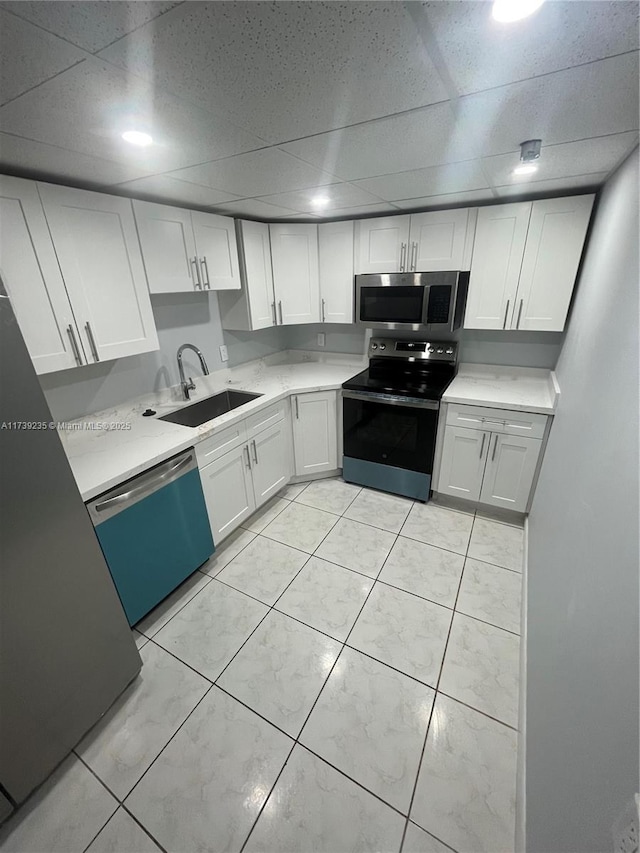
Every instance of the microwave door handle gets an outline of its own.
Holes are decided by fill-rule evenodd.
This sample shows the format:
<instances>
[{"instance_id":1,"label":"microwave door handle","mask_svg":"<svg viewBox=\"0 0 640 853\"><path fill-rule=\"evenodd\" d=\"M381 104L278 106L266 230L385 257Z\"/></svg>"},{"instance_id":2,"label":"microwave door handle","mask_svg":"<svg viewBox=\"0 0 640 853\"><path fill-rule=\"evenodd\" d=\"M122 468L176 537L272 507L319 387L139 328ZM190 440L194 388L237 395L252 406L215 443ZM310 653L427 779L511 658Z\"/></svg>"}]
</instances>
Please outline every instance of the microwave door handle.
<instances>
[{"instance_id":1,"label":"microwave door handle","mask_svg":"<svg viewBox=\"0 0 640 853\"><path fill-rule=\"evenodd\" d=\"M430 286L426 284L423 288L423 295L424 303L423 301L422 326L429 326L429 314L428 310L429 304Z\"/></svg>"}]
</instances>

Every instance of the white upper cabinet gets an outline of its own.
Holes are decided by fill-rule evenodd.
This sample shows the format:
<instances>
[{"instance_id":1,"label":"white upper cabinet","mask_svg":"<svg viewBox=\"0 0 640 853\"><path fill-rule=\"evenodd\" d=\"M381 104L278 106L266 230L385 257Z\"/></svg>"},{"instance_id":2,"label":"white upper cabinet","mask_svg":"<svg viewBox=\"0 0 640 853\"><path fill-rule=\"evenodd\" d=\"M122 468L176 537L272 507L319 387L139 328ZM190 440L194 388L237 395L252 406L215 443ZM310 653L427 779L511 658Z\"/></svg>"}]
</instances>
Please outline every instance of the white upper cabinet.
<instances>
[{"instance_id":1,"label":"white upper cabinet","mask_svg":"<svg viewBox=\"0 0 640 853\"><path fill-rule=\"evenodd\" d=\"M236 220L242 290L222 292L218 296L222 327L226 329L252 331L276 325L270 241L268 224L249 221Z\"/></svg>"},{"instance_id":2,"label":"white upper cabinet","mask_svg":"<svg viewBox=\"0 0 640 853\"><path fill-rule=\"evenodd\" d=\"M229 217L195 211L191 213L195 243L203 289L219 290L240 289L241 285L234 220Z\"/></svg>"},{"instance_id":3,"label":"white upper cabinet","mask_svg":"<svg viewBox=\"0 0 640 853\"><path fill-rule=\"evenodd\" d=\"M386 273L406 270L408 261L410 215L393 216L361 220L356 223L357 250L356 259L356 273Z\"/></svg>"},{"instance_id":4,"label":"white upper cabinet","mask_svg":"<svg viewBox=\"0 0 640 853\"><path fill-rule=\"evenodd\" d=\"M80 345L78 332L60 271L35 182L10 177L0 176L0 272L37 373L41 374L71 367L85 362L85 355Z\"/></svg>"},{"instance_id":5,"label":"white upper cabinet","mask_svg":"<svg viewBox=\"0 0 640 853\"><path fill-rule=\"evenodd\" d=\"M464 328L551 331L563 330L584 244L594 198L593 194L481 208L479 212L474 244L468 297Z\"/></svg>"},{"instance_id":6,"label":"white upper cabinet","mask_svg":"<svg viewBox=\"0 0 640 853\"><path fill-rule=\"evenodd\" d=\"M516 203L484 207L478 211L468 297L464 324L465 328L488 329L510 329L510 319L513 313L531 211L531 203Z\"/></svg>"},{"instance_id":7,"label":"white upper cabinet","mask_svg":"<svg viewBox=\"0 0 640 853\"><path fill-rule=\"evenodd\" d=\"M143 201L133 200L133 206L149 287L150 293L189 292L202 287L197 261L190 210Z\"/></svg>"},{"instance_id":8,"label":"white upper cabinet","mask_svg":"<svg viewBox=\"0 0 640 853\"><path fill-rule=\"evenodd\" d=\"M77 324L83 348L90 361L108 360L158 349L158 342L130 199L46 184L37 184L62 274Z\"/></svg>"},{"instance_id":9,"label":"white upper cabinet","mask_svg":"<svg viewBox=\"0 0 640 853\"><path fill-rule=\"evenodd\" d=\"M320 306L318 256L318 232L316 224L273 224L269 226L271 243L273 277L278 324L293 324L316 323L320 321Z\"/></svg>"},{"instance_id":10,"label":"white upper cabinet","mask_svg":"<svg viewBox=\"0 0 640 853\"><path fill-rule=\"evenodd\" d=\"M353 323L354 283L354 223L350 221L321 223L318 227L320 288L321 302L321 321L328 323Z\"/></svg>"},{"instance_id":11,"label":"white upper cabinet","mask_svg":"<svg viewBox=\"0 0 640 853\"><path fill-rule=\"evenodd\" d=\"M457 209L413 214L410 218L409 252L407 271L431 271L464 270L470 268L465 263L465 253L468 231L472 212L468 209Z\"/></svg>"},{"instance_id":12,"label":"white upper cabinet","mask_svg":"<svg viewBox=\"0 0 640 853\"><path fill-rule=\"evenodd\" d=\"M593 194L573 197L540 200L533 203L520 277L513 327L522 330L562 331L564 326L581 257L594 199Z\"/></svg>"}]
</instances>

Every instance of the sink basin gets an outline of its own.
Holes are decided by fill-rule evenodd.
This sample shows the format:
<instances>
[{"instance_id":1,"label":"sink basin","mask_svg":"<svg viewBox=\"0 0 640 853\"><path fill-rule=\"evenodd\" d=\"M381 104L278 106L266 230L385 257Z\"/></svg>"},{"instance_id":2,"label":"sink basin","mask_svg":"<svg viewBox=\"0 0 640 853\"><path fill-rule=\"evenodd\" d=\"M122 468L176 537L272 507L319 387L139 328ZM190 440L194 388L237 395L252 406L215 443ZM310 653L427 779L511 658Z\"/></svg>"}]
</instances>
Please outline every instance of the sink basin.
<instances>
[{"instance_id":1,"label":"sink basin","mask_svg":"<svg viewBox=\"0 0 640 853\"><path fill-rule=\"evenodd\" d=\"M158 419L190 427L196 427L204 423L241 406L263 395L260 394L234 390L226 390L213 396L166 415Z\"/></svg>"}]
</instances>

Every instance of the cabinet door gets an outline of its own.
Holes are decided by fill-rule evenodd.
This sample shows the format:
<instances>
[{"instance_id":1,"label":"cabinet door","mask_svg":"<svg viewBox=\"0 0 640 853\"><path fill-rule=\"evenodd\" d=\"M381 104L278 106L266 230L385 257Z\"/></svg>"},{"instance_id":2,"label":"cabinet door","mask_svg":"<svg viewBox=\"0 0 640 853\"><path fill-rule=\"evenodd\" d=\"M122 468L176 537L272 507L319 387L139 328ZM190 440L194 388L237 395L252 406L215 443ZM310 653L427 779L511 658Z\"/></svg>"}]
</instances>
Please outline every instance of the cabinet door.
<instances>
[{"instance_id":1,"label":"cabinet door","mask_svg":"<svg viewBox=\"0 0 640 853\"><path fill-rule=\"evenodd\" d=\"M409 270L409 231L410 215L405 215L393 216L357 221L357 250L356 273L388 273Z\"/></svg>"},{"instance_id":2,"label":"cabinet door","mask_svg":"<svg viewBox=\"0 0 640 853\"><path fill-rule=\"evenodd\" d=\"M486 459L492 433L459 427L448 426L445 430L437 492L475 501L479 498Z\"/></svg>"},{"instance_id":3,"label":"cabinet door","mask_svg":"<svg viewBox=\"0 0 640 853\"><path fill-rule=\"evenodd\" d=\"M159 348L137 233L130 199L46 184L38 184L39 190L58 259L85 351L91 362L118 358L154 350Z\"/></svg>"},{"instance_id":4,"label":"cabinet door","mask_svg":"<svg viewBox=\"0 0 640 853\"><path fill-rule=\"evenodd\" d=\"M290 425L287 419L261 432L249 442L252 470L255 506L259 507L287 484L291 476L291 440Z\"/></svg>"},{"instance_id":5,"label":"cabinet door","mask_svg":"<svg viewBox=\"0 0 640 853\"><path fill-rule=\"evenodd\" d=\"M583 248L594 199L593 194L566 198L547 199L533 202L517 297L517 309L514 313L513 328L522 330L563 331Z\"/></svg>"},{"instance_id":6,"label":"cabinet door","mask_svg":"<svg viewBox=\"0 0 640 853\"><path fill-rule=\"evenodd\" d=\"M496 433L491 435L490 447L480 498L481 503L507 508L519 512L525 512L541 447L541 440L517 437Z\"/></svg>"},{"instance_id":7,"label":"cabinet door","mask_svg":"<svg viewBox=\"0 0 640 853\"><path fill-rule=\"evenodd\" d=\"M240 223L242 236L241 246L244 269L244 284L247 294L251 329L255 330L275 325L275 301L271 260L271 253L268 223L247 222Z\"/></svg>"},{"instance_id":8,"label":"cabinet door","mask_svg":"<svg viewBox=\"0 0 640 853\"><path fill-rule=\"evenodd\" d=\"M191 215L203 289L220 290L236 290L241 288L237 245L234 220L229 217L193 211Z\"/></svg>"},{"instance_id":9,"label":"cabinet door","mask_svg":"<svg viewBox=\"0 0 640 853\"><path fill-rule=\"evenodd\" d=\"M331 323L353 323L354 287L354 222L325 222L318 226L319 250L319 266L322 322Z\"/></svg>"},{"instance_id":10,"label":"cabinet door","mask_svg":"<svg viewBox=\"0 0 640 853\"><path fill-rule=\"evenodd\" d=\"M464 323L464 328L487 329L505 329L510 327L516 301L516 295L531 212L531 203L515 203L481 208L478 213L471 267L468 297Z\"/></svg>"},{"instance_id":11,"label":"cabinet door","mask_svg":"<svg viewBox=\"0 0 640 853\"><path fill-rule=\"evenodd\" d=\"M70 305L46 223L35 182L4 176L0 176L0 273L10 299L23 336L36 370L40 374L72 367L86 362ZM78 352L74 354L74 342Z\"/></svg>"},{"instance_id":12,"label":"cabinet door","mask_svg":"<svg viewBox=\"0 0 640 853\"><path fill-rule=\"evenodd\" d=\"M217 545L246 519L251 515L255 507L250 468L249 449L248 444L243 444L199 470L214 541Z\"/></svg>"},{"instance_id":13,"label":"cabinet door","mask_svg":"<svg viewBox=\"0 0 640 853\"><path fill-rule=\"evenodd\" d=\"M280 324L299 324L320 322L320 316L317 224L276 224L269 226L271 240L272 262L275 296L277 304L278 320Z\"/></svg>"},{"instance_id":14,"label":"cabinet door","mask_svg":"<svg viewBox=\"0 0 640 853\"><path fill-rule=\"evenodd\" d=\"M295 465L295 474L299 476L333 470L338 467L337 452L337 426L336 391L296 395L293 399L292 417Z\"/></svg>"},{"instance_id":15,"label":"cabinet door","mask_svg":"<svg viewBox=\"0 0 640 853\"><path fill-rule=\"evenodd\" d=\"M410 224L409 271L429 271L460 270L464 268L464 256L469 216L469 209L458 209L454 210L436 211L410 215Z\"/></svg>"},{"instance_id":16,"label":"cabinet door","mask_svg":"<svg viewBox=\"0 0 640 853\"><path fill-rule=\"evenodd\" d=\"M190 210L137 200L133 200L133 207L150 293L190 292L196 289L202 289L200 274L197 262Z\"/></svg>"}]
</instances>

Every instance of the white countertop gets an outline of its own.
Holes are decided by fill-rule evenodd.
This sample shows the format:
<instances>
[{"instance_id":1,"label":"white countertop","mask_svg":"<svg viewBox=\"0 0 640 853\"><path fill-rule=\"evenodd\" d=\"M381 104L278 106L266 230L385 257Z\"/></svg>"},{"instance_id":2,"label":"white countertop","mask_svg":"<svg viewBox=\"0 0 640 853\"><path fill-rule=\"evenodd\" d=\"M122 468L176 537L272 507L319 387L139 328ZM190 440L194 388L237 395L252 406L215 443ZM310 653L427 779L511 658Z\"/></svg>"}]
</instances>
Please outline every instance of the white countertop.
<instances>
[{"instance_id":1,"label":"white countertop","mask_svg":"<svg viewBox=\"0 0 640 853\"><path fill-rule=\"evenodd\" d=\"M461 363L456 376L447 389L442 398L443 402L475 405L552 415L556 408L560 391L554 371L540 369Z\"/></svg>"},{"instance_id":2,"label":"white countertop","mask_svg":"<svg viewBox=\"0 0 640 853\"><path fill-rule=\"evenodd\" d=\"M146 395L113 408L70 422L68 428L59 432L83 501L87 501L152 466L192 446L214 433L291 394L325 390L339 389L344 381L366 367L366 360L353 355L289 352L214 373L206 377L194 377L196 388L189 401L182 401L178 387ZM159 420L159 416L203 399L229 388L260 393L261 397L195 428L187 427ZM149 407L157 412L156 417L142 417L142 412ZM129 425L124 429L118 429L118 425Z\"/></svg>"}]
</instances>

